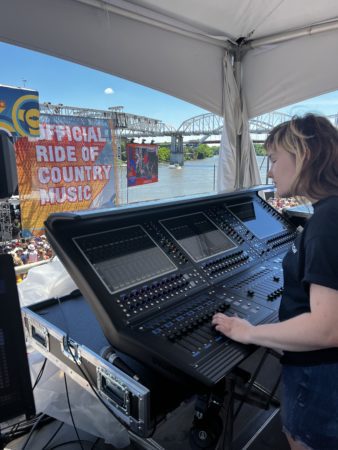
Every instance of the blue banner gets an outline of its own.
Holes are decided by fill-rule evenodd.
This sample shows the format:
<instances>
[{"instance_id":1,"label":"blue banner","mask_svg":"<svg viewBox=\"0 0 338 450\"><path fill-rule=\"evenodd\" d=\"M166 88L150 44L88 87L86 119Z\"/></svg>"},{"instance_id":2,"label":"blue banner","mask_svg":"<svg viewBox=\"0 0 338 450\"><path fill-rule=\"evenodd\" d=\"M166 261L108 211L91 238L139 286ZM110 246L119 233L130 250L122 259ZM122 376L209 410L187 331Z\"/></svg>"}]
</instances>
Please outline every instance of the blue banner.
<instances>
[{"instance_id":1,"label":"blue banner","mask_svg":"<svg viewBox=\"0 0 338 450\"><path fill-rule=\"evenodd\" d=\"M39 101L38 92L33 90L12 87L8 86L0 85L0 128L13 136L20 137L39 137Z\"/></svg>"}]
</instances>

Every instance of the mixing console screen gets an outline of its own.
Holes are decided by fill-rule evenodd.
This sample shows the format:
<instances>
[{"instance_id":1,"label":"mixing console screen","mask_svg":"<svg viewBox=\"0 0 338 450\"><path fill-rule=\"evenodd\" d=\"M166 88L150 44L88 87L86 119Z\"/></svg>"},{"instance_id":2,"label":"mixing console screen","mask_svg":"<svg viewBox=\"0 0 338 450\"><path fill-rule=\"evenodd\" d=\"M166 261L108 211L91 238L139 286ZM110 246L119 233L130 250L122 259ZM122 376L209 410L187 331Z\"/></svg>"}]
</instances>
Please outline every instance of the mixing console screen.
<instances>
[{"instance_id":1,"label":"mixing console screen","mask_svg":"<svg viewBox=\"0 0 338 450\"><path fill-rule=\"evenodd\" d=\"M229 210L240 220L245 224L245 225L257 238L262 239L272 235L286 230L286 227L274 217L270 214L272 213L263 208L258 202L248 201L243 203L228 206Z\"/></svg>"},{"instance_id":2,"label":"mixing console screen","mask_svg":"<svg viewBox=\"0 0 338 450\"><path fill-rule=\"evenodd\" d=\"M92 265L103 282L111 293L119 291L123 289L129 288L141 283L176 270L176 267L159 247L154 242L143 229L140 225L125 228L112 230L104 232L74 238L74 240L86 258Z\"/></svg>"},{"instance_id":3,"label":"mixing console screen","mask_svg":"<svg viewBox=\"0 0 338 450\"><path fill-rule=\"evenodd\" d=\"M237 245L220 230L202 213L196 213L162 221L162 223L168 231L185 251L189 254L194 261L197 262L231 249L235 248Z\"/></svg>"}]
</instances>

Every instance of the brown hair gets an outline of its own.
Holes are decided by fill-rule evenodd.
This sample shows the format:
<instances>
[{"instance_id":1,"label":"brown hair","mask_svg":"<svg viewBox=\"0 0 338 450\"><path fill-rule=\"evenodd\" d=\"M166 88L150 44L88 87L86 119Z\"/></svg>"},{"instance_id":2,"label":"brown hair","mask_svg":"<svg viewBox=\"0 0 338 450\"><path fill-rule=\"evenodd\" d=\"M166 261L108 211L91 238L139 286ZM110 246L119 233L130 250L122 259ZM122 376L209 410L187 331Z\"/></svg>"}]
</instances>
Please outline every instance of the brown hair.
<instances>
[{"instance_id":1,"label":"brown hair","mask_svg":"<svg viewBox=\"0 0 338 450\"><path fill-rule=\"evenodd\" d=\"M303 117L295 117L275 127L269 134L264 145L267 150L276 150L279 146L294 156L296 164L296 177L291 189L291 194L301 196L305 196L311 200L317 200L332 195L338 195L338 131L327 118L312 114L308 114Z\"/></svg>"}]
</instances>

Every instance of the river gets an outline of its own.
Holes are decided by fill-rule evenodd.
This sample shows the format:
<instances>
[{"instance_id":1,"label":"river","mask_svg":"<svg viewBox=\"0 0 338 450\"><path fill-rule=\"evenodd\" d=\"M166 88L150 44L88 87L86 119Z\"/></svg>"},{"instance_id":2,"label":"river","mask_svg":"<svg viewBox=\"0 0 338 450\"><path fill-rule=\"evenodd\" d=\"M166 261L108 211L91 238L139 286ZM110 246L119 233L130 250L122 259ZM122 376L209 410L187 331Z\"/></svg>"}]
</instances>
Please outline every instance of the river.
<instances>
[{"instance_id":1,"label":"river","mask_svg":"<svg viewBox=\"0 0 338 450\"><path fill-rule=\"evenodd\" d=\"M217 173L218 155L213 157L200 160L186 161L182 169L170 168L168 164L160 164L159 167L158 177L159 181L155 183L132 187L127 188L126 167L119 167L119 197L122 204L178 197L196 194L211 193L216 192L217 182ZM266 184L266 168L267 158L262 156L257 156L257 160L260 171L262 184Z\"/></svg>"}]
</instances>

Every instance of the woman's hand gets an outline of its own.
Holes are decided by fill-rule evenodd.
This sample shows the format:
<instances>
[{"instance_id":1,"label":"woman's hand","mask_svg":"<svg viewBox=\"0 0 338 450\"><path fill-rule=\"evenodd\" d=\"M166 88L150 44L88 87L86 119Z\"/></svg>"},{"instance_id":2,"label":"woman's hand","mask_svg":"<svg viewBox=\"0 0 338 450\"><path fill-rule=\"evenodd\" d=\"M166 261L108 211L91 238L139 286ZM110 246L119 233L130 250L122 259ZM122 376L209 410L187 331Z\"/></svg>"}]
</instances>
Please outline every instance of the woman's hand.
<instances>
[{"instance_id":1,"label":"woman's hand","mask_svg":"<svg viewBox=\"0 0 338 450\"><path fill-rule=\"evenodd\" d=\"M250 332L253 327L249 322L243 319L236 317L229 317L222 313L216 313L212 319L212 324L217 331L221 333L235 341L245 344L250 344Z\"/></svg>"}]
</instances>

